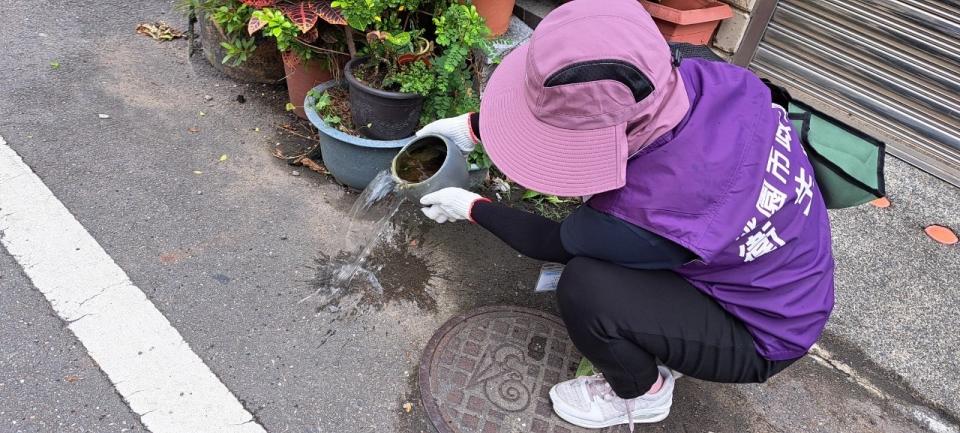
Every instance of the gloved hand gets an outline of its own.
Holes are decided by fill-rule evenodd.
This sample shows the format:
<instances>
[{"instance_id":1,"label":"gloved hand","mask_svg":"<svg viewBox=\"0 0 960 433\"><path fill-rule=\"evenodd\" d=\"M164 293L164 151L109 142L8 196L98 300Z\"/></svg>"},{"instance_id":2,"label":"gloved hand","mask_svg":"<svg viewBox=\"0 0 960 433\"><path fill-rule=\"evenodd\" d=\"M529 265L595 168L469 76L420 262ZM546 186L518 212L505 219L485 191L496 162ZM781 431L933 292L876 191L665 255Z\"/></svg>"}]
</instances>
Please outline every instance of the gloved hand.
<instances>
[{"instance_id":1,"label":"gloved hand","mask_svg":"<svg viewBox=\"0 0 960 433\"><path fill-rule=\"evenodd\" d=\"M464 156L469 155L474 149L477 142L474 136L470 122L470 112L456 117L441 119L432 122L415 133L417 137L427 134L435 134L443 136L450 140L460 148Z\"/></svg>"},{"instance_id":2,"label":"gloved hand","mask_svg":"<svg viewBox=\"0 0 960 433\"><path fill-rule=\"evenodd\" d=\"M422 212L428 217L439 223L443 223L449 221L456 221L465 219L473 221L470 215L473 205L478 201L490 201L477 194L460 188L453 187L449 187L426 195L421 198L420 203L428 207L422 208Z\"/></svg>"}]
</instances>

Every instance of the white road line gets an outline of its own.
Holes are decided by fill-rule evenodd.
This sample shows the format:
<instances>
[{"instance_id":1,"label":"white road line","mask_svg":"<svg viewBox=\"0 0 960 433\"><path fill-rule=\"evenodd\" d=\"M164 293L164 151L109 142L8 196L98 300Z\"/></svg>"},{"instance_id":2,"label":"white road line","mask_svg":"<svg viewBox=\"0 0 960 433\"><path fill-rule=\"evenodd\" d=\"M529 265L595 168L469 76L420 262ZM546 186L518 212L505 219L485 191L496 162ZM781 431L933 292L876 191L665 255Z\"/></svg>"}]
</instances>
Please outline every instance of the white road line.
<instances>
[{"instance_id":1,"label":"white road line","mask_svg":"<svg viewBox=\"0 0 960 433\"><path fill-rule=\"evenodd\" d=\"M33 284L39 289L105 373L146 427L153 433L266 433L234 396L191 349L178 332L38 177L0 136L0 242L22 267Z\"/></svg>"}]
</instances>

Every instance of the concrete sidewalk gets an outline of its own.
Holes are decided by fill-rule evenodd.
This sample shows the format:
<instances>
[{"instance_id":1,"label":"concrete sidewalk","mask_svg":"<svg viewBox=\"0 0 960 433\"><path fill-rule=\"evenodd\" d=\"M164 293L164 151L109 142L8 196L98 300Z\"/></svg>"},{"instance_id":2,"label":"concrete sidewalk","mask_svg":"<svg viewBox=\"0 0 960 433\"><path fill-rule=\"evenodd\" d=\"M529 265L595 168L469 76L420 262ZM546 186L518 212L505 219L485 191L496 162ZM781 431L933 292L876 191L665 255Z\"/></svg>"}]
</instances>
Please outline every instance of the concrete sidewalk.
<instances>
[{"instance_id":1,"label":"concrete sidewalk","mask_svg":"<svg viewBox=\"0 0 960 433\"><path fill-rule=\"evenodd\" d=\"M837 269L836 308L827 328L828 336L823 343L860 370L875 371L907 386L912 393L957 417L960 410L960 337L960 245L947 246L936 243L924 234L923 228L933 223L960 229L960 190L893 158L887 158L887 191L893 206L885 209L868 206L831 212Z\"/></svg>"},{"instance_id":2,"label":"concrete sidewalk","mask_svg":"<svg viewBox=\"0 0 960 433\"><path fill-rule=\"evenodd\" d=\"M418 401L415 377L420 352L433 332L449 317L479 306L506 303L554 311L553 297L531 293L539 263L519 257L490 234L468 224L433 225L410 206L401 210L394 233L373 254L384 295L359 289L335 297L298 302L315 291L326 262L338 253L345 214L355 196L320 175L300 169L299 176L269 153L278 141L287 140L273 126L289 122L283 86L241 85L217 74L199 55L188 60L185 41L158 43L133 32L139 22L163 20L184 29L186 21L172 13L170 2L108 0L87 4L14 0L5 9L9 23L0 29L0 114L0 133L181 333L195 351L269 432L432 431L419 406L405 413L403 403ZM838 267L838 304L819 357L807 359L764 385L717 385L681 378L672 417L642 431L798 431L851 432L955 431L959 377L958 354L960 249L935 244L924 236L921 227L932 222L960 228L959 191L891 159L888 172L892 209L865 207L833 213ZM143 429L131 413L4 249L0 252L0 347L13 349L0 352L0 432L105 432Z\"/></svg>"}]
</instances>

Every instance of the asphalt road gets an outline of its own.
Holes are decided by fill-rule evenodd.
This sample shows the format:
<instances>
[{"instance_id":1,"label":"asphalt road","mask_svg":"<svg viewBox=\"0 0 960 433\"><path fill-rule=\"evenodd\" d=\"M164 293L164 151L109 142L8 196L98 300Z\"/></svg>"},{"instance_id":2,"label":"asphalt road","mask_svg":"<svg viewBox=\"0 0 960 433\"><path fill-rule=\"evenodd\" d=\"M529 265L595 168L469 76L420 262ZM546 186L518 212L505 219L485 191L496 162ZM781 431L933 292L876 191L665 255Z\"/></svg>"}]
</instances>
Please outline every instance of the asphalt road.
<instances>
[{"instance_id":1,"label":"asphalt road","mask_svg":"<svg viewBox=\"0 0 960 433\"><path fill-rule=\"evenodd\" d=\"M0 30L0 133L183 336L191 347L269 432L430 431L418 405L408 415L401 405L418 400L414 374L425 342L448 317L477 306L504 303L554 309L550 296L530 293L539 264L521 257L475 226L430 224L409 205L396 217L397 226L372 256L385 291L381 296L365 290L312 296L331 259L340 250L346 212L355 196L325 177L301 170L300 176L269 154L275 143L291 139L278 133L275 125L289 122L283 86L240 85L216 73L199 55L188 60L185 41L159 43L133 32L139 22L161 20L184 27L171 2L111 0L87 3L13 0L5 4L6 23ZM918 229L933 222L960 227L957 205L960 193L901 164L891 164L892 209L863 208L834 214L839 274L838 305L828 344L844 362L864 370L891 392L879 398L835 369L807 360L764 385L738 386L706 384L683 378L671 419L649 431L923 431L910 414L926 400L955 413L958 378L958 249L930 243ZM104 432L144 430L139 421L6 251L0 253L0 432Z\"/></svg>"}]
</instances>

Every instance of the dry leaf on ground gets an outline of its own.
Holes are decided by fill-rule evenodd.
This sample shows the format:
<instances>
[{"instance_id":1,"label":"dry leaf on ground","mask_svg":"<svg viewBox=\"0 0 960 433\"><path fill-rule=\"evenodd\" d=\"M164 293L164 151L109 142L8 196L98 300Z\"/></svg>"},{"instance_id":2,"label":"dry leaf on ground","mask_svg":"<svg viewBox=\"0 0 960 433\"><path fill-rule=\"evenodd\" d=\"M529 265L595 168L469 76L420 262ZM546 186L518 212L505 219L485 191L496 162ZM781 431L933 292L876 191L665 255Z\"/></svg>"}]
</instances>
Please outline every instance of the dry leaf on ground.
<instances>
[{"instance_id":1,"label":"dry leaf on ground","mask_svg":"<svg viewBox=\"0 0 960 433\"><path fill-rule=\"evenodd\" d=\"M150 37L158 41L167 41L184 37L185 33L174 28L162 21L160 21L153 23L140 23L136 29L137 33Z\"/></svg>"},{"instance_id":2,"label":"dry leaf on ground","mask_svg":"<svg viewBox=\"0 0 960 433\"><path fill-rule=\"evenodd\" d=\"M324 175L330 174L328 170L325 166L316 162L311 159L306 157L302 157L296 162L311 170Z\"/></svg>"},{"instance_id":3,"label":"dry leaf on ground","mask_svg":"<svg viewBox=\"0 0 960 433\"><path fill-rule=\"evenodd\" d=\"M403 404L403 408L405 412L409 413L411 412L413 408L413 404L409 402Z\"/></svg>"}]
</instances>

